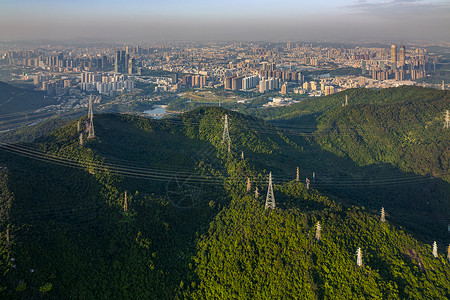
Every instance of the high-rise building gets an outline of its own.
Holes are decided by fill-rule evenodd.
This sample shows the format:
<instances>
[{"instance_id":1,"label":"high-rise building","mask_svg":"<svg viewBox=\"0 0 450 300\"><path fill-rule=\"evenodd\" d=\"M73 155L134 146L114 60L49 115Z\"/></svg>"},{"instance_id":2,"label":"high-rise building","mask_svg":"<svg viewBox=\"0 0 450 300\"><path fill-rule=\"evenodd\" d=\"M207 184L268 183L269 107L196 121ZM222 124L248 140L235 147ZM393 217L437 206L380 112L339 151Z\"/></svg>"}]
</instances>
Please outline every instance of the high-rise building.
<instances>
[{"instance_id":1,"label":"high-rise building","mask_svg":"<svg viewBox=\"0 0 450 300\"><path fill-rule=\"evenodd\" d=\"M282 95L286 95L287 93L287 86L288 85L284 84L283 85L281 88L281 93Z\"/></svg>"},{"instance_id":2,"label":"high-rise building","mask_svg":"<svg viewBox=\"0 0 450 300\"><path fill-rule=\"evenodd\" d=\"M232 87L232 77L226 77L224 80L224 89L226 89L230 90Z\"/></svg>"},{"instance_id":3,"label":"high-rise building","mask_svg":"<svg viewBox=\"0 0 450 300\"><path fill-rule=\"evenodd\" d=\"M393 44L391 47L391 63L392 69L396 69L397 67L397 47Z\"/></svg>"},{"instance_id":4,"label":"high-rise building","mask_svg":"<svg viewBox=\"0 0 450 300\"><path fill-rule=\"evenodd\" d=\"M242 83L243 77L235 77L233 78L232 79L232 90L241 90L242 88Z\"/></svg>"},{"instance_id":5,"label":"high-rise building","mask_svg":"<svg viewBox=\"0 0 450 300\"><path fill-rule=\"evenodd\" d=\"M116 73L120 73L122 72L121 65L122 58L121 57L121 51L117 51L115 57L115 67L114 72Z\"/></svg>"},{"instance_id":6,"label":"high-rise building","mask_svg":"<svg viewBox=\"0 0 450 300\"><path fill-rule=\"evenodd\" d=\"M399 51L399 61L398 65L400 68L404 67L405 63L405 46L401 45L403 46L400 46Z\"/></svg>"}]
</instances>

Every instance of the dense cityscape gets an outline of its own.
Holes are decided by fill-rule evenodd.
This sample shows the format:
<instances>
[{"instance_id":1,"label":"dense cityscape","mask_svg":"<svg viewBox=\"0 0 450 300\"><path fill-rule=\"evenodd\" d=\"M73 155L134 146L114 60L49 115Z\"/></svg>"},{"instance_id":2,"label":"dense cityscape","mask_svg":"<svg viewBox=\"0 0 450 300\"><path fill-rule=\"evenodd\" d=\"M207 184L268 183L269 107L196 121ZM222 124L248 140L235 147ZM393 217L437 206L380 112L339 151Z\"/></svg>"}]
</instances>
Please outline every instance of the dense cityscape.
<instances>
[{"instance_id":1,"label":"dense cityscape","mask_svg":"<svg viewBox=\"0 0 450 300\"><path fill-rule=\"evenodd\" d=\"M136 92L135 82L150 83L154 84L154 93L179 93L185 90L200 89L240 91L254 95L275 92L284 97L299 95L316 96L328 95L352 88L385 88L406 85L413 85L445 89L445 82L438 84L428 84L422 81L439 66L441 55L427 51L425 47L396 45L381 47L347 46L335 47L326 45L288 41L284 43L219 42L199 43L168 43L153 46L95 47L65 48L58 46L41 47L32 49L5 49L0 51L0 65L19 68L22 72L17 72L12 79L17 82L27 82L34 85L35 89L44 91L49 95L71 100L64 103L77 107L78 101L85 98L86 93L96 93L112 97L123 94ZM291 104L290 100L277 103Z\"/></svg>"},{"instance_id":2,"label":"dense cityscape","mask_svg":"<svg viewBox=\"0 0 450 300\"><path fill-rule=\"evenodd\" d=\"M19 0L0 3L0 299L297 299L314 300L381 299L450 299L450 29L450 2L446 0L321 0L171 1L114 0Z\"/></svg>"}]
</instances>

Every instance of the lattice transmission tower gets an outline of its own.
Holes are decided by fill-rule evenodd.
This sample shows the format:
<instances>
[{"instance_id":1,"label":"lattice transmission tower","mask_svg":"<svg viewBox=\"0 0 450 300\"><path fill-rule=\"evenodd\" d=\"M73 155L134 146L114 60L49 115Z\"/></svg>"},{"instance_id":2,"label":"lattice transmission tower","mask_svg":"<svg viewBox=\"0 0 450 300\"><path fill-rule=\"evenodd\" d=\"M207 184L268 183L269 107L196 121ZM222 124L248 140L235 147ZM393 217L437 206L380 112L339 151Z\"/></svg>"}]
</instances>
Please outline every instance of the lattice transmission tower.
<instances>
[{"instance_id":1,"label":"lattice transmission tower","mask_svg":"<svg viewBox=\"0 0 450 300\"><path fill-rule=\"evenodd\" d=\"M438 253L437 244L435 240L432 247L432 251L433 257L438 258Z\"/></svg>"},{"instance_id":2,"label":"lattice transmission tower","mask_svg":"<svg viewBox=\"0 0 450 300\"><path fill-rule=\"evenodd\" d=\"M269 183L268 188L265 205L265 209L272 208L270 209L275 209L275 200L272 183L272 176L270 171L269 176Z\"/></svg>"},{"instance_id":3,"label":"lattice transmission tower","mask_svg":"<svg viewBox=\"0 0 450 300\"><path fill-rule=\"evenodd\" d=\"M228 153L230 153L231 149L231 141L229 133L228 118L227 114L226 116L225 114L224 128L222 140L222 143L228 142Z\"/></svg>"},{"instance_id":4,"label":"lattice transmission tower","mask_svg":"<svg viewBox=\"0 0 450 300\"><path fill-rule=\"evenodd\" d=\"M315 237L317 241L320 241L321 239L321 226L319 220L316 224L316 232Z\"/></svg>"},{"instance_id":5,"label":"lattice transmission tower","mask_svg":"<svg viewBox=\"0 0 450 300\"><path fill-rule=\"evenodd\" d=\"M123 208L124 212L127 212L128 210L127 195L127 191L125 191L124 199L124 203Z\"/></svg>"},{"instance_id":6,"label":"lattice transmission tower","mask_svg":"<svg viewBox=\"0 0 450 300\"><path fill-rule=\"evenodd\" d=\"M444 128L448 129L450 126L450 111L448 110L447 109L445 115Z\"/></svg>"},{"instance_id":7,"label":"lattice transmission tower","mask_svg":"<svg viewBox=\"0 0 450 300\"><path fill-rule=\"evenodd\" d=\"M386 221L385 216L385 211L383 206L381 209L381 212L380 221L384 223Z\"/></svg>"},{"instance_id":8,"label":"lattice transmission tower","mask_svg":"<svg viewBox=\"0 0 450 300\"><path fill-rule=\"evenodd\" d=\"M89 109L88 113L89 121L90 122L89 127L88 138L95 138L94 124L93 121L93 108L92 95L90 95L89 100Z\"/></svg>"},{"instance_id":9,"label":"lattice transmission tower","mask_svg":"<svg viewBox=\"0 0 450 300\"><path fill-rule=\"evenodd\" d=\"M356 252L357 258L357 265L360 267L362 267L363 261L362 263L362 258L363 254L362 253L361 248L358 248Z\"/></svg>"}]
</instances>

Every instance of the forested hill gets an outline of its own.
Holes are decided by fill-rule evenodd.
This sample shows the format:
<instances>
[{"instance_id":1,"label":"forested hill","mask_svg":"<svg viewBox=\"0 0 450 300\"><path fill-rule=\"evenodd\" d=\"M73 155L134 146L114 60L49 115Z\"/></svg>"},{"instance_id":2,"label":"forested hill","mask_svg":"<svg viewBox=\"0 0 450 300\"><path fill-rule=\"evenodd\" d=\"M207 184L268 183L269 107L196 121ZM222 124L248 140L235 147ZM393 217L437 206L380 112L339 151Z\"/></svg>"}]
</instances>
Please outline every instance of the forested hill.
<instances>
[{"instance_id":1,"label":"forested hill","mask_svg":"<svg viewBox=\"0 0 450 300\"><path fill-rule=\"evenodd\" d=\"M2 117L3 120L9 114L26 111L33 110L57 103L56 99L46 96L44 92L37 91L33 91L12 86L6 83L0 81L0 112L3 116Z\"/></svg>"},{"instance_id":2,"label":"forested hill","mask_svg":"<svg viewBox=\"0 0 450 300\"><path fill-rule=\"evenodd\" d=\"M295 104L288 106L263 109L249 109L244 111L244 113L256 116L266 120L294 119L300 116L315 115L320 115L341 107L345 102L347 96L349 105L358 104L375 104L379 105L410 102L410 103L425 102L440 99L448 99L450 92L428 88L424 88L412 86L400 86L400 87L377 90L363 88L353 89L349 89L339 93L323 97L312 97Z\"/></svg>"},{"instance_id":3,"label":"forested hill","mask_svg":"<svg viewBox=\"0 0 450 300\"><path fill-rule=\"evenodd\" d=\"M394 186L385 185L384 174L403 176L398 170L363 167L314 146L303 136L286 134L262 120L219 108L201 108L172 119L156 120L127 115L109 114L94 116L95 138L87 139L88 121L84 118L71 123L31 143L0 144L0 234L0 297L4 298L161 299L192 298L272 298L295 297L308 299L351 298L389 298L393 299L446 298L450 296L450 274L445 249L448 243L442 229L449 207L444 198L446 183L421 176L402 177L402 183ZM273 172L276 209L264 211L269 171ZM229 123L230 153L227 140L223 141L225 114ZM362 265L357 267L355 252L360 247L362 251ZM386 207L386 222L380 222L379 208ZM437 258L432 255L432 241L437 240L438 249ZM321 238L316 238L317 220L322 225ZM311 178L310 190L304 185L305 177ZM298 164L300 183L294 179ZM428 188L416 187L417 181L426 184ZM318 177L310 177L314 169ZM84 136L80 146L80 133Z\"/></svg>"},{"instance_id":4,"label":"forested hill","mask_svg":"<svg viewBox=\"0 0 450 300\"><path fill-rule=\"evenodd\" d=\"M341 156L345 156L350 158L359 165L387 163L400 168L405 171L423 175L430 175L450 181L450 149L450 131L443 129L445 110L450 109L450 92L416 87L401 86L401 87L378 90L360 89L353 89L329 96L311 99L286 107L275 108L246 112L270 120L276 120L275 123L289 130L300 132L312 133L321 148ZM343 107L347 96L348 105Z\"/></svg>"},{"instance_id":5,"label":"forested hill","mask_svg":"<svg viewBox=\"0 0 450 300\"><path fill-rule=\"evenodd\" d=\"M324 114L318 118L318 129L314 135L321 147L334 153L348 156L360 165L379 163L389 163L405 171L425 175L429 174L450 181L450 129L443 129L444 111L450 108L450 93L438 93L442 97L431 97L426 99L381 105L373 104L361 104L349 105Z\"/></svg>"}]
</instances>

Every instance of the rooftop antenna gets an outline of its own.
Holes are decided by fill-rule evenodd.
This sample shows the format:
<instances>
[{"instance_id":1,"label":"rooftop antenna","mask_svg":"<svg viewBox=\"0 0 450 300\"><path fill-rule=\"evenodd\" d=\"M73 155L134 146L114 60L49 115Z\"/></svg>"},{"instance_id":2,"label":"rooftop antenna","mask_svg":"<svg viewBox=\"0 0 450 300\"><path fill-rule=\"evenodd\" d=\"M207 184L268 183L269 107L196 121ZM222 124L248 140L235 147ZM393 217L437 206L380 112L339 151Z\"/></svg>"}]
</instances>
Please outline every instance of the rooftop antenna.
<instances>
[{"instance_id":1,"label":"rooftop antenna","mask_svg":"<svg viewBox=\"0 0 450 300\"><path fill-rule=\"evenodd\" d=\"M94 126L93 121L93 110L92 95L90 95L89 98L89 108L88 115L90 123L88 135L88 138L95 138Z\"/></svg>"},{"instance_id":2,"label":"rooftop antenna","mask_svg":"<svg viewBox=\"0 0 450 300\"><path fill-rule=\"evenodd\" d=\"M272 180L272 176L270 171L269 176L269 182L267 194L266 198L265 209L272 208L270 209L275 209L275 200L273 191Z\"/></svg>"},{"instance_id":3,"label":"rooftop antenna","mask_svg":"<svg viewBox=\"0 0 450 300\"><path fill-rule=\"evenodd\" d=\"M225 143L226 140L228 143L228 153L230 153L230 147L231 141L229 133L228 123L228 119L227 115L225 115L225 119L224 126L223 136L222 143Z\"/></svg>"}]
</instances>

